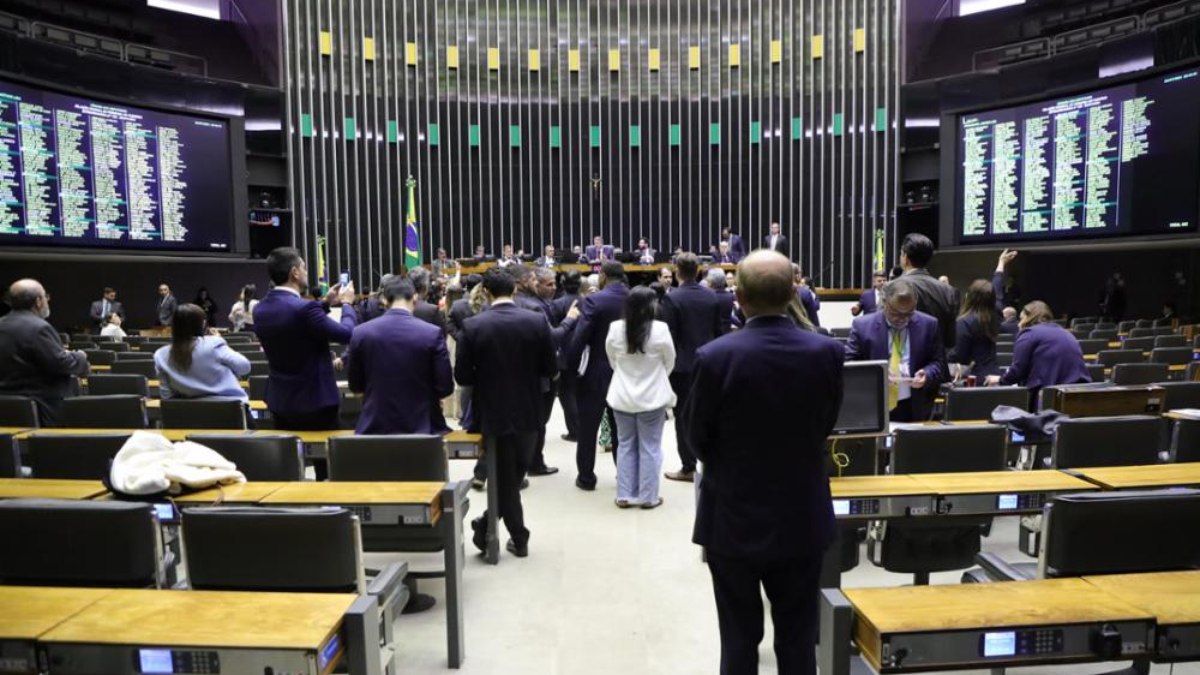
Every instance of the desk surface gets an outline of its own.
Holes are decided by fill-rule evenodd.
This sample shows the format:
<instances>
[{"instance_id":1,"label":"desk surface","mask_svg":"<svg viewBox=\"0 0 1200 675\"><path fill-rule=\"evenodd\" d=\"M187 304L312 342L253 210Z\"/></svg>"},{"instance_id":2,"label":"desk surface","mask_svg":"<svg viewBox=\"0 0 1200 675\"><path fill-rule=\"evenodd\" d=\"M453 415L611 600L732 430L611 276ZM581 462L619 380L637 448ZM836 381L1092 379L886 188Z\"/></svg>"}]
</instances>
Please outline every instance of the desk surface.
<instances>
[{"instance_id":1,"label":"desk surface","mask_svg":"<svg viewBox=\"0 0 1200 675\"><path fill-rule=\"evenodd\" d=\"M88 480L44 479L32 478L0 478L0 499L34 498L84 500L93 498L106 493L106 489L100 481Z\"/></svg>"},{"instance_id":2,"label":"desk surface","mask_svg":"<svg viewBox=\"0 0 1200 675\"><path fill-rule=\"evenodd\" d=\"M112 589L75 588L26 587L0 586L0 638L12 640L35 640L51 629L112 592Z\"/></svg>"},{"instance_id":3,"label":"desk surface","mask_svg":"<svg viewBox=\"0 0 1200 675\"><path fill-rule=\"evenodd\" d=\"M277 429L264 429L250 432L254 436L273 435L292 435L297 437L304 443L312 444L327 443L330 438L342 436L351 436L355 434L354 430L347 429L341 430L309 431L296 431Z\"/></svg>"},{"instance_id":4,"label":"desk surface","mask_svg":"<svg viewBox=\"0 0 1200 675\"><path fill-rule=\"evenodd\" d=\"M888 475L884 476L854 476L829 479L832 498L840 499L867 497L914 496L934 494L928 489L919 484L910 475Z\"/></svg>"},{"instance_id":5,"label":"desk surface","mask_svg":"<svg viewBox=\"0 0 1200 675\"><path fill-rule=\"evenodd\" d=\"M1096 486L1082 479L1057 471L997 471L957 473L910 474L916 483L940 495L994 494L1028 492L1097 490Z\"/></svg>"},{"instance_id":6,"label":"desk surface","mask_svg":"<svg viewBox=\"0 0 1200 675\"><path fill-rule=\"evenodd\" d=\"M143 431L160 435L171 441L184 441L189 435L204 434L231 434L240 435L250 433L246 430L242 429L122 429L85 428L55 428L51 429L36 429L22 435L26 437L34 433L44 435L123 434L130 435L135 431Z\"/></svg>"},{"instance_id":7,"label":"desk surface","mask_svg":"<svg viewBox=\"0 0 1200 675\"><path fill-rule=\"evenodd\" d=\"M1132 574L1085 577L1084 580L1111 595L1133 606L1155 615L1160 625L1200 624L1200 572L1192 571Z\"/></svg>"},{"instance_id":8,"label":"desk surface","mask_svg":"<svg viewBox=\"0 0 1200 675\"><path fill-rule=\"evenodd\" d=\"M1173 411L1169 411L1164 413L1163 412L1163 417L1169 419L1179 421L1200 421L1200 417L1195 416Z\"/></svg>"},{"instance_id":9,"label":"desk surface","mask_svg":"<svg viewBox=\"0 0 1200 675\"><path fill-rule=\"evenodd\" d=\"M259 400L250 400L249 405L250 409L256 411L266 411L267 407L265 401ZM161 409L161 399L154 398L150 398L145 401L147 409Z\"/></svg>"},{"instance_id":10,"label":"desk surface","mask_svg":"<svg viewBox=\"0 0 1200 675\"><path fill-rule=\"evenodd\" d=\"M1200 485L1200 463L1179 463L1154 465L1111 467L1081 468L1072 471L1107 489L1123 489L1145 487L1163 487Z\"/></svg>"},{"instance_id":11,"label":"desk surface","mask_svg":"<svg viewBox=\"0 0 1200 675\"><path fill-rule=\"evenodd\" d=\"M317 650L340 626L344 615L356 598L354 594L138 590L115 590L43 635L41 642L55 642L193 647L267 648Z\"/></svg>"},{"instance_id":12,"label":"desk surface","mask_svg":"<svg viewBox=\"0 0 1200 675\"><path fill-rule=\"evenodd\" d=\"M1049 579L998 583L858 589L843 590L844 594L854 606L856 613L881 633L904 633L1017 626L1034 627L1039 625L1146 619L1152 615L1102 591L1081 579Z\"/></svg>"},{"instance_id":13,"label":"desk surface","mask_svg":"<svg viewBox=\"0 0 1200 675\"><path fill-rule=\"evenodd\" d=\"M260 501L264 504L344 504L353 505L386 504L420 505L433 506L438 503L439 495L445 484L440 482L295 482L284 484Z\"/></svg>"},{"instance_id":14,"label":"desk surface","mask_svg":"<svg viewBox=\"0 0 1200 675\"><path fill-rule=\"evenodd\" d=\"M258 503L266 497L289 483L285 482L248 482L212 488L176 497L173 500L178 503L197 505L238 504L253 504Z\"/></svg>"},{"instance_id":15,"label":"desk surface","mask_svg":"<svg viewBox=\"0 0 1200 675\"><path fill-rule=\"evenodd\" d=\"M454 430L443 436L446 443L473 443L477 444L482 443L482 435L478 433L472 433L461 430Z\"/></svg>"},{"instance_id":16,"label":"desk surface","mask_svg":"<svg viewBox=\"0 0 1200 675\"><path fill-rule=\"evenodd\" d=\"M38 430L28 427L0 427L0 435L8 435L19 436L29 432Z\"/></svg>"}]
</instances>

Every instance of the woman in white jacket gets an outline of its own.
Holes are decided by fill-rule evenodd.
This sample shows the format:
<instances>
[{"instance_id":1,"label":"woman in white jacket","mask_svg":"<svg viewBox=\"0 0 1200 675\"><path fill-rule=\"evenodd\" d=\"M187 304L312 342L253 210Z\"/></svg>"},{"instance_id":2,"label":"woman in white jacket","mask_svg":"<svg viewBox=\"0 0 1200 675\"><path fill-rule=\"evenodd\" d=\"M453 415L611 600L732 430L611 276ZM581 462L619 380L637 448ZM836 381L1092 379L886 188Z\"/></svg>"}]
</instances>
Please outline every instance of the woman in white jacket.
<instances>
[{"instance_id":1,"label":"woman in white jacket","mask_svg":"<svg viewBox=\"0 0 1200 675\"><path fill-rule=\"evenodd\" d=\"M659 478L662 462L661 439L667 408L674 406L676 399L668 377L674 366L676 355L668 326L664 322L655 320L657 296L654 290L644 286L631 289L625 304L624 319L611 323L606 340L606 351L613 374L606 401L614 412L617 425L617 458L618 490L615 502L619 508L638 506L644 509L656 508L664 502L659 495Z\"/></svg>"}]
</instances>

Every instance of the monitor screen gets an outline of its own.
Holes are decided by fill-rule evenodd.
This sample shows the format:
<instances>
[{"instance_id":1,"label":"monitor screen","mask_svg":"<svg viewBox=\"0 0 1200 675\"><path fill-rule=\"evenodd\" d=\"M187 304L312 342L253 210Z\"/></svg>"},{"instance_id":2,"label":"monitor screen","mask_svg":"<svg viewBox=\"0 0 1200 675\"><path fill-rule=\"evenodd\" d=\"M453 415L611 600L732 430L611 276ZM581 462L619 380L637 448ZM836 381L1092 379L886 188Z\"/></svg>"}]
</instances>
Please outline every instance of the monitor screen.
<instances>
[{"instance_id":1,"label":"monitor screen","mask_svg":"<svg viewBox=\"0 0 1200 675\"><path fill-rule=\"evenodd\" d=\"M231 250L233 230L233 195L229 120L147 109L60 93L0 79L0 245L68 246L82 248L169 250L223 252Z\"/></svg>"},{"instance_id":2,"label":"monitor screen","mask_svg":"<svg viewBox=\"0 0 1200 675\"><path fill-rule=\"evenodd\" d=\"M1200 168L1200 71L1193 69L1151 76L1119 85L1002 108L960 114L956 118L954 221L956 244L1003 244L1008 242L1196 232L1200 201L1197 196Z\"/></svg>"},{"instance_id":3,"label":"monitor screen","mask_svg":"<svg viewBox=\"0 0 1200 675\"><path fill-rule=\"evenodd\" d=\"M988 632L983 634L982 639L982 654L984 658L1003 657L1008 657L1016 655L1016 633L1012 631L1006 631L1004 632Z\"/></svg>"},{"instance_id":4,"label":"monitor screen","mask_svg":"<svg viewBox=\"0 0 1200 675\"><path fill-rule=\"evenodd\" d=\"M887 363L882 361L850 362L845 364L843 372L843 399L834 430L834 434L883 432L887 427Z\"/></svg>"}]
</instances>

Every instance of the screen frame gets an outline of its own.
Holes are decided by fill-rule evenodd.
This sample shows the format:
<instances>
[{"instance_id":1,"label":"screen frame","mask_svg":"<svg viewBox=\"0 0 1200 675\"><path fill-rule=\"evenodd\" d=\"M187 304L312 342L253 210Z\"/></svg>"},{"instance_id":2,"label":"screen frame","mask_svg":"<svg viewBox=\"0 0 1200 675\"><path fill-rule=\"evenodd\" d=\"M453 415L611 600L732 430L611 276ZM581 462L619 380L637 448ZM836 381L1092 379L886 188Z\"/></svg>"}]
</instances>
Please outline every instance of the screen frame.
<instances>
[{"instance_id":1,"label":"screen frame","mask_svg":"<svg viewBox=\"0 0 1200 675\"><path fill-rule=\"evenodd\" d=\"M56 83L0 69L0 82L6 81L21 86L32 87L58 94L88 99L103 103L138 108L154 112L200 118L226 124L230 175L230 187L232 194L229 222L230 248L224 252L207 249L173 249L135 248L122 246L104 247L10 243L0 244L0 255L18 252L36 253L49 255L85 253L102 257L155 256L177 256L219 258L244 258L249 252L249 234L245 216L249 211L247 188L245 123L243 115L230 115L209 111L96 93L85 88Z\"/></svg>"},{"instance_id":2,"label":"screen frame","mask_svg":"<svg viewBox=\"0 0 1200 675\"><path fill-rule=\"evenodd\" d=\"M881 433L887 430L889 425L887 382L888 361L853 361L845 363L843 369L843 383L845 379L845 371L850 370L878 369L880 374L877 381L878 385L876 395L879 405L878 413L881 424L871 427L847 427L841 428L836 426L831 433L831 437L843 436L853 434L864 434ZM841 405L845 405L845 393ZM840 417L841 409L839 405L838 417Z\"/></svg>"},{"instance_id":3,"label":"screen frame","mask_svg":"<svg viewBox=\"0 0 1200 675\"><path fill-rule=\"evenodd\" d=\"M1200 237L1196 231L1176 234L1111 234L1099 236L1077 236L1068 238L961 243L956 220L958 208L957 199L958 165L960 161L958 128L962 117L966 115L1027 105L1059 98L1084 94L1092 91L1138 83L1176 72L1200 68L1200 56L1177 62L1122 74L1109 78L1097 78L1084 82L1067 85L1036 94L1002 99L986 104L949 109L941 112L939 142L939 250L995 250L1016 245L1024 249L1085 246L1092 247L1119 246L1140 243L1187 241L1194 244ZM1196 190L1195 212L1200 221L1200 190Z\"/></svg>"}]
</instances>

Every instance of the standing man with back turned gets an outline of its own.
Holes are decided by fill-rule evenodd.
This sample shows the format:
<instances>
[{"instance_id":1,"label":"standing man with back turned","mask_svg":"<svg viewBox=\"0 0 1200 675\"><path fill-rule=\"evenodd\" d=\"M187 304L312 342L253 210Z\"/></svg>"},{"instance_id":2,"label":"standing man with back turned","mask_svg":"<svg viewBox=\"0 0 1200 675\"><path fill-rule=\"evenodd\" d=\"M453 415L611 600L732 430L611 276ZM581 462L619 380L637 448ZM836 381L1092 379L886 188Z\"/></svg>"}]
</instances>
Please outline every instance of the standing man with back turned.
<instances>
[{"instance_id":1,"label":"standing man with back turned","mask_svg":"<svg viewBox=\"0 0 1200 675\"><path fill-rule=\"evenodd\" d=\"M834 522L823 446L835 423L842 398L842 349L836 341L796 327L785 312L794 294L789 260L774 251L755 251L738 266L737 297L748 320L744 329L719 338L696 351L691 396L687 409L690 439L703 468L693 541L705 547L717 605L721 642L721 674L740 675L757 672L758 646L763 636L762 590L770 600L775 638L774 648L780 675L815 675L819 579L823 552L834 536ZM762 423L787 419L787 424Z\"/></svg>"},{"instance_id":2,"label":"standing man with back turned","mask_svg":"<svg viewBox=\"0 0 1200 675\"><path fill-rule=\"evenodd\" d=\"M953 349L956 338L956 325L959 302L958 292L951 286L933 277L926 269L936 250L931 240L923 234L911 233L902 241L900 257L901 266L904 270L903 278L915 289L917 300L916 309L937 319L944 349Z\"/></svg>"}]
</instances>

